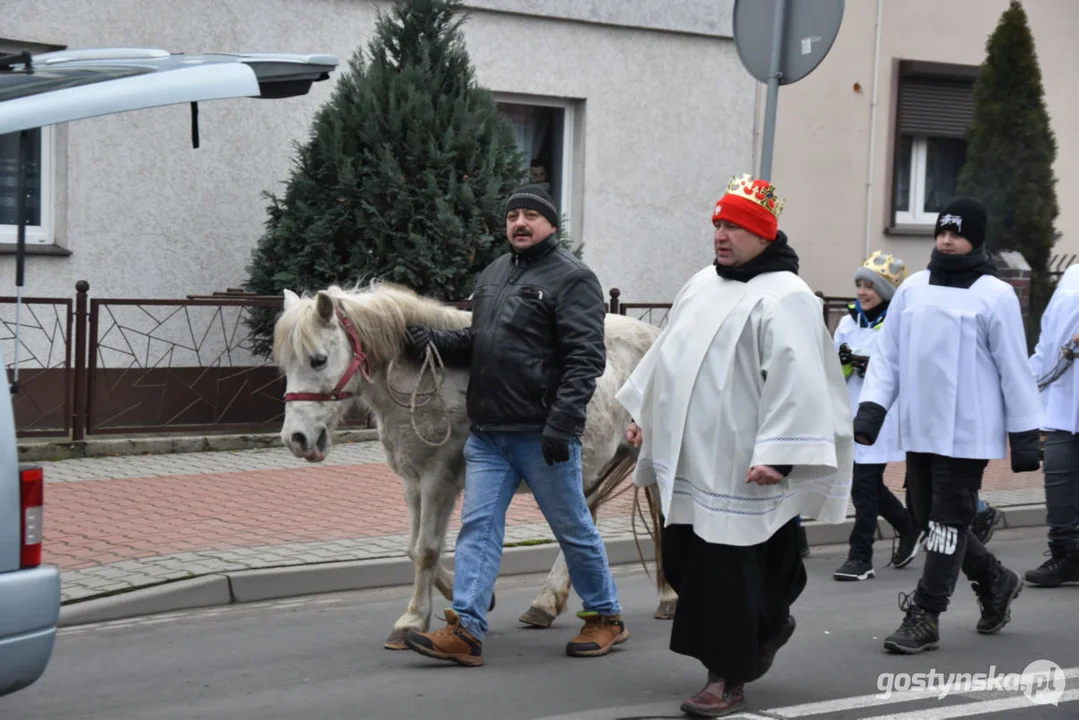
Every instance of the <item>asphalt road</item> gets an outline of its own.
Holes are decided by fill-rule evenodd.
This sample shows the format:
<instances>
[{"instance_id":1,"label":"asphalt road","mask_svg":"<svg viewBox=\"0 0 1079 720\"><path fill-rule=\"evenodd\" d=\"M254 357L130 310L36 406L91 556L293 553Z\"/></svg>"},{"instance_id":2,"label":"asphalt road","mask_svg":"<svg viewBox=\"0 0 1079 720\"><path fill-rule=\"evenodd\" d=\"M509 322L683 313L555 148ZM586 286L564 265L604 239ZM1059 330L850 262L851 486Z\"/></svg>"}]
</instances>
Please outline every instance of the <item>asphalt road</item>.
<instances>
[{"instance_id":1,"label":"asphalt road","mask_svg":"<svg viewBox=\"0 0 1079 720\"><path fill-rule=\"evenodd\" d=\"M32 687L0 700L0 718L7 720L352 720L361 719L506 720L607 720L681 717L678 704L702 685L703 671L695 662L667 650L669 622L651 619L656 599L648 578L635 567L616 569L631 639L607 658L581 659L565 657L563 644L577 632L578 620L567 613L549 630L525 629L515 621L538 589L539 577L502 580L481 669L437 663L409 652L385 651L380 645L406 602L407 592L400 588L200 611L63 629L46 676ZM748 713L734 717L942 719L955 717L1039 719L1079 716L1079 622L1075 619L1079 587L1025 589L1014 606L1012 623L998 636L983 637L973 630L979 611L968 583L961 579L950 612L944 615L940 650L904 658L884 653L880 642L901 622L896 593L912 590L923 563L921 555L907 570L878 567L878 578L860 583L836 583L829 576L844 554L844 548L817 549L809 560L810 584L794 610L799 629L765 678L747 687ZM927 693L878 699L880 674L906 673L1020 673L1034 660L1054 661L1068 677L1059 705L1034 704L1019 689L947 693L942 699ZM1024 570L1043 561L1043 529L998 532L990 545L1008 565ZM878 542L878 562L890 549Z\"/></svg>"}]
</instances>

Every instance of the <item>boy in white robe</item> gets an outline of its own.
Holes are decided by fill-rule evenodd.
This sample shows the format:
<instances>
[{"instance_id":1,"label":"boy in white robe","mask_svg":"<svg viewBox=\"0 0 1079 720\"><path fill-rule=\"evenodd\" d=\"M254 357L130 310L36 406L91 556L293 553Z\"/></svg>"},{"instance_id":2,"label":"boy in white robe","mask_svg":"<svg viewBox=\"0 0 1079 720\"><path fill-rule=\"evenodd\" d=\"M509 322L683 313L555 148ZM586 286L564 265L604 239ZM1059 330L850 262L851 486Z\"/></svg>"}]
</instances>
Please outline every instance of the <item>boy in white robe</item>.
<instances>
[{"instance_id":1,"label":"boy in white robe","mask_svg":"<svg viewBox=\"0 0 1079 720\"><path fill-rule=\"evenodd\" d=\"M806 585L806 572L798 547L797 515L835 524L844 521L853 461L852 417L840 364L823 319L821 302L797 275L798 257L776 225L783 204L770 183L746 177L733 179L713 210L715 262L691 278L676 296L666 327L617 396L635 419L626 436L642 448L633 479L638 486L658 485L665 525L660 534L664 574L679 595L670 644L672 651L699 659L709 672L705 687L681 706L686 714L712 716L735 712L745 704L744 684L762 676L796 628L789 609Z\"/></svg>"},{"instance_id":2,"label":"boy in white robe","mask_svg":"<svg viewBox=\"0 0 1079 720\"><path fill-rule=\"evenodd\" d=\"M1046 439L1044 457L1044 476L1050 558L1039 567L1025 573L1026 581L1037 586L1056 587L1066 583L1079 582L1079 433L1079 383L1073 363L1079 332L1079 266L1073 264L1061 277L1042 317L1039 341L1029 361L1031 372L1042 387L1041 397L1046 415L1045 423Z\"/></svg>"},{"instance_id":3,"label":"boy in white robe","mask_svg":"<svg viewBox=\"0 0 1079 720\"><path fill-rule=\"evenodd\" d=\"M1028 368L1025 336L1018 299L1013 288L998 278L995 264L984 246L987 217L984 206L974 200L957 199L939 214L935 228L936 242L928 269L914 274L895 293L877 352L869 366L854 426L856 442L872 445L888 411L898 412L901 443L907 454L907 505L917 525L929 531L923 573L913 596L901 594L900 609L907 614L898 629L883 642L888 651L913 654L939 646L939 615L946 610L961 568L973 585L982 613L976 629L981 634L995 634L1009 622L1011 604L1022 588L1022 577L999 562L971 532L984 470L990 460L1010 456L1013 472L1035 471L1040 467L1039 430L1043 415L1035 384Z\"/></svg>"},{"instance_id":4,"label":"boy in white robe","mask_svg":"<svg viewBox=\"0 0 1079 720\"><path fill-rule=\"evenodd\" d=\"M899 542L889 563L898 569L910 565L917 553L919 532L903 503L884 483L884 474L888 463L905 461L905 455L899 445L897 414L891 411L887 416L879 438L873 446L855 445L852 498L855 509L855 520L849 539L849 550L847 560L832 573L836 581L859 581L874 578L873 547L879 517L883 517L894 529ZM852 413L856 412L867 368L876 352L882 327L886 324L890 303L897 289L909 274L902 259L876 251L854 273L857 297L837 326L834 341L846 378Z\"/></svg>"}]
</instances>

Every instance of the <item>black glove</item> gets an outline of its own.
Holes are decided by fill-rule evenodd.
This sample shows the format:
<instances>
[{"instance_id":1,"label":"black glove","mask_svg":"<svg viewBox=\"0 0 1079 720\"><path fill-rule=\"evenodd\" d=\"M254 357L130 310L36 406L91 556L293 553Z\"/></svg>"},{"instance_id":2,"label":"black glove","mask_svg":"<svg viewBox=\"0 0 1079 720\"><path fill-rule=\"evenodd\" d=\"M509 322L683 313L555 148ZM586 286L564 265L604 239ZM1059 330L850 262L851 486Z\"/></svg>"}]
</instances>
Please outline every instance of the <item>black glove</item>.
<instances>
[{"instance_id":1,"label":"black glove","mask_svg":"<svg viewBox=\"0 0 1079 720\"><path fill-rule=\"evenodd\" d=\"M425 357L428 346L431 342L431 334L428 328L421 326L408 326L405 341L406 351L411 359L418 361L423 361Z\"/></svg>"},{"instance_id":2,"label":"black glove","mask_svg":"<svg viewBox=\"0 0 1079 720\"><path fill-rule=\"evenodd\" d=\"M838 354L841 365L848 365L852 363L853 354L848 345L844 343L839 349Z\"/></svg>"},{"instance_id":3,"label":"black glove","mask_svg":"<svg viewBox=\"0 0 1079 720\"><path fill-rule=\"evenodd\" d=\"M568 461L570 456L569 449L569 441L573 436L547 424L542 433L542 450L544 458L548 465L552 465Z\"/></svg>"},{"instance_id":4,"label":"black glove","mask_svg":"<svg viewBox=\"0 0 1079 720\"><path fill-rule=\"evenodd\" d=\"M864 402L859 405L858 411L854 419L854 431L855 441L865 445L873 445L883 425L887 413L886 409L876 403Z\"/></svg>"},{"instance_id":5,"label":"black glove","mask_svg":"<svg viewBox=\"0 0 1079 720\"><path fill-rule=\"evenodd\" d=\"M1041 435L1038 429L1017 433L1009 433L1010 455L1012 472L1017 473L1038 471L1041 467Z\"/></svg>"}]
</instances>

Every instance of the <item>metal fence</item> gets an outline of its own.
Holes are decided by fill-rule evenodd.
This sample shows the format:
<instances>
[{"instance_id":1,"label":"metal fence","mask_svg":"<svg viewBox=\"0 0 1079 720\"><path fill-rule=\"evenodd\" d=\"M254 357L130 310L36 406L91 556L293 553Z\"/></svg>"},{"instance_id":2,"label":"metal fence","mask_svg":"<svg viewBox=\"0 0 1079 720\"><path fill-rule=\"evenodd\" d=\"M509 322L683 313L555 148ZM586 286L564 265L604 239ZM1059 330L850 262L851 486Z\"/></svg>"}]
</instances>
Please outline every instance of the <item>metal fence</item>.
<instances>
[{"instance_id":1,"label":"metal fence","mask_svg":"<svg viewBox=\"0 0 1079 720\"><path fill-rule=\"evenodd\" d=\"M264 432L279 429L284 413L284 380L273 363L253 353L247 320L256 308L281 308L281 296L262 296L235 290L170 299L90 298L90 284L79 280L74 298L23 298L19 338L19 388L13 399L19 437L61 437L80 442L88 435L162 433ZM661 327L666 323L671 303L622 302L620 289L610 289L609 312L633 316ZM15 297L0 297L1 340L11 382L15 355ZM849 300L821 296L825 303L824 318L832 330ZM351 427L372 427L369 413L357 408L344 421ZM468 301L445 303L466 310L471 306Z\"/></svg>"}]
</instances>

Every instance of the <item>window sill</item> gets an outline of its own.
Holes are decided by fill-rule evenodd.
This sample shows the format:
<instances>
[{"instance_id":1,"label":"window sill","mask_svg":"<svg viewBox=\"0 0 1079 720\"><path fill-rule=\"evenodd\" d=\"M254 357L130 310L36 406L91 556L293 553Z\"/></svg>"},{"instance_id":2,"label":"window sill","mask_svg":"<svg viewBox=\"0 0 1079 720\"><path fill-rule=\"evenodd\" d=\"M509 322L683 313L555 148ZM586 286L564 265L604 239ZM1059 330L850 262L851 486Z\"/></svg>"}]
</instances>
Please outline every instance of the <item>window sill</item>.
<instances>
[{"instance_id":1,"label":"window sill","mask_svg":"<svg viewBox=\"0 0 1079 720\"><path fill-rule=\"evenodd\" d=\"M26 244L26 255L67 257L73 254L69 249L53 244ZM0 245L0 256L16 256L18 247L14 244L4 243Z\"/></svg>"},{"instance_id":2,"label":"window sill","mask_svg":"<svg viewBox=\"0 0 1079 720\"><path fill-rule=\"evenodd\" d=\"M885 227L884 230L885 235L916 237L933 237L935 232L935 224L929 225L920 225L903 224Z\"/></svg>"}]
</instances>

